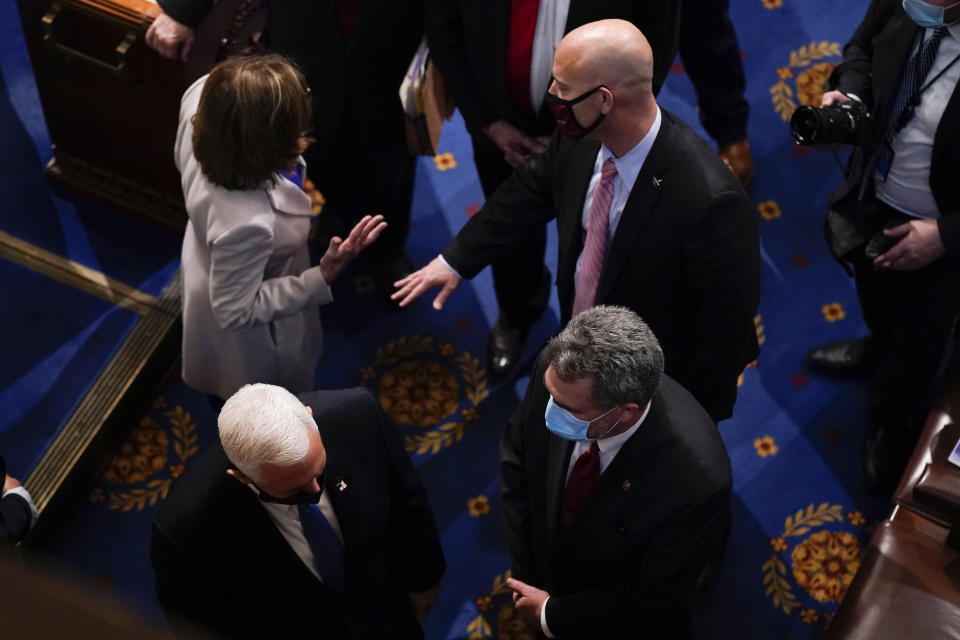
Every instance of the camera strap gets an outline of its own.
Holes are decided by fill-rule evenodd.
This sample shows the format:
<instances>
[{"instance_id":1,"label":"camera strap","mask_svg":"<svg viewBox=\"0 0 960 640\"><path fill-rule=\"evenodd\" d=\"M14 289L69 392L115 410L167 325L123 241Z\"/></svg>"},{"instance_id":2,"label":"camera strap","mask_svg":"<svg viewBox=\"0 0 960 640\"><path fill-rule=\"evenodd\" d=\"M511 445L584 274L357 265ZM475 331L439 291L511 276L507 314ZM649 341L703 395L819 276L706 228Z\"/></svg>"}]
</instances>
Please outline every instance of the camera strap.
<instances>
[{"instance_id":1,"label":"camera strap","mask_svg":"<svg viewBox=\"0 0 960 640\"><path fill-rule=\"evenodd\" d=\"M883 140L885 144L890 144L899 132L911 118L916 108L919 104L922 94L928 89L944 74L956 63L960 60L960 55L956 56L930 80L923 84L913 97L912 97L892 128L889 129Z\"/></svg>"}]
</instances>

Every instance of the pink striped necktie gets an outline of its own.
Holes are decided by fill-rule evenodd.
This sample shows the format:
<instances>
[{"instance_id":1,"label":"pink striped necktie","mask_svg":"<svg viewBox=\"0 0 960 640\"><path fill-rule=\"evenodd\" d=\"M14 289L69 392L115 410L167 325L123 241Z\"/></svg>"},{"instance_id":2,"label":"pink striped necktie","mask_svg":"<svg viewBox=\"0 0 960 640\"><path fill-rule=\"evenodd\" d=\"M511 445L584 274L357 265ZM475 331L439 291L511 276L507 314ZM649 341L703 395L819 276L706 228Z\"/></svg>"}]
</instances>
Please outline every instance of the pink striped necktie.
<instances>
[{"instance_id":1,"label":"pink striped necktie","mask_svg":"<svg viewBox=\"0 0 960 640\"><path fill-rule=\"evenodd\" d=\"M602 166L601 179L594 192L590 209L586 241L582 256L572 315L577 314L593 306L604 260L609 224L609 216L615 189L614 181L617 171L613 158L608 158Z\"/></svg>"}]
</instances>

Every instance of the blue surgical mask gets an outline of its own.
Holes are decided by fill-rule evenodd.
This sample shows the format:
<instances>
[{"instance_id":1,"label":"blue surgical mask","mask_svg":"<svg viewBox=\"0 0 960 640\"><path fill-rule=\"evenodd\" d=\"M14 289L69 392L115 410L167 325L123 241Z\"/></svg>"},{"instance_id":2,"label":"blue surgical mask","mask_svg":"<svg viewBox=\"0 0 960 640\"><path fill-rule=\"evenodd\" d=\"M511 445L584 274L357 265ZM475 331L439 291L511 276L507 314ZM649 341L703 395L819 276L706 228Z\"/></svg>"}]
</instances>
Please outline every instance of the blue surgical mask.
<instances>
[{"instance_id":1,"label":"blue surgical mask","mask_svg":"<svg viewBox=\"0 0 960 640\"><path fill-rule=\"evenodd\" d=\"M591 421L585 421L577 418L568 411L557 405L551 395L548 401L545 412L545 420L547 428L556 435L567 440L580 441L588 440L587 433L591 424L604 417L617 408L613 407L607 412ZM602 438L614 428L621 421L619 420L596 438Z\"/></svg>"},{"instance_id":2,"label":"blue surgical mask","mask_svg":"<svg viewBox=\"0 0 960 640\"><path fill-rule=\"evenodd\" d=\"M960 5L960 2L946 7L936 6L922 0L902 0L902 5L904 10L911 19L919 26L925 28L933 28L945 26L953 22L956 16L951 16L950 22L945 22L945 12L951 10Z\"/></svg>"}]
</instances>

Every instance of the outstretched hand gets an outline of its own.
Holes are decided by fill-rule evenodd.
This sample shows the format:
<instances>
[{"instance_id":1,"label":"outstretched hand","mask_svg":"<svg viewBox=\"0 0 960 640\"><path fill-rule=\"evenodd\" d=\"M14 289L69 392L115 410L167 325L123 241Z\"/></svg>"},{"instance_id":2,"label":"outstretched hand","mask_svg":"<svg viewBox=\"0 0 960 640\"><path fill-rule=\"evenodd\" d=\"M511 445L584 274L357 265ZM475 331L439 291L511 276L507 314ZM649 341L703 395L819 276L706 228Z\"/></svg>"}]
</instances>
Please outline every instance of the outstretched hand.
<instances>
[{"instance_id":1,"label":"outstretched hand","mask_svg":"<svg viewBox=\"0 0 960 640\"><path fill-rule=\"evenodd\" d=\"M391 300L398 301L399 307L404 307L430 289L439 286L441 290L433 301L433 308L437 310L441 309L450 295L459 285L461 278L448 267L437 257L425 266L393 284L398 290L391 295Z\"/></svg>"},{"instance_id":2,"label":"outstretched hand","mask_svg":"<svg viewBox=\"0 0 960 640\"><path fill-rule=\"evenodd\" d=\"M331 239L326 251L320 260L319 266L324 279L329 285L351 261L378 238L387 224L383 219L382 215L371 216L367 215L363 217L351 231L346 240L336 236Z\"/></svg>"},{"instance_id":3,"label":"outstretched hand","mask_svg":"<svg viewBox=\"0 0 960 640\"><path fill-rule=\"evenodd\" d=\"M539 628L541 616L541 610L549 594L547 592L513 578L508 578L506 582L507 586L514 591L513 596L514 607L530 622Z\"/></svg>"}]
</instances>

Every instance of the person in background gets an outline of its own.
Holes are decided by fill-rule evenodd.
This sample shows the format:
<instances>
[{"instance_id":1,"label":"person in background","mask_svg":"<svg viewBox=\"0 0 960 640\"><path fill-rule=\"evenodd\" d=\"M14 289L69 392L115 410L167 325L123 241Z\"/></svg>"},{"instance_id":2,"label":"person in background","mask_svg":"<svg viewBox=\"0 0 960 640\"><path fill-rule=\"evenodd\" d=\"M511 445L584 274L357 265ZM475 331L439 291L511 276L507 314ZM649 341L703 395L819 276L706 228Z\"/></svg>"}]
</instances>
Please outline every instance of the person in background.
<instances>
[{"instance_id":1,"label":"person in background","mask_svg":"<svg viewBox=\"0 0 960 640\"><path fill-rule=\"evenodd\" d=\"M0 500L0 542L15 543L23 539L37 519L37 511L29 492L20 483L16 478L6 474L5 460L0 454L0 478L4 478L2 493Z\"/></svg>"},{"instance_id":2,"label":"person in background","mask_svg":"<svg viewBox=\"0 0 960 640\"><path fill-rule=\"evenodd\" d=\"M732 416L739 374L759 353L754 323L760 292L760 256L757 213L738 182L709 146L676 116L659 107L652 91L654 62L649 44L633 24L620 20L603 20L582 26L566 35L555 52L552 83L546 100L559 124L547 150L516 169L434 260L399 283L395 296L404 306L431 288L442 287L433 304L439 309L464 277L474 277L485 265L515 253L520 242L539 233L555 217L558 228L558 293L562 324L593 304L619 304L640 313L657 336L665 352L667 372L685 386L716 421Z\"/></svg>"},{"instance_id":3,"label":"person in background","mask_svg":"<svg viewBox=\"0 0 960 640\"><path fill-rule=\"evenodd\" d=\"M302 188L306 168L301 154L308 144L312 113L308 87L298 70L278 54L227 59L187 89L182 99L174 159L181 174L188 218L182 249L183 293L182 377L189 386L213 396L214 406L248 382L270 382L298 392L312 389L315 368L322 351L322 333L318 307L333 300L329 284L358 253L375 241L385 227L382 216L365 216L344 240L334 236L317 266L311 266L307 243L311 212L311 201Z\"/></svg>"},{"instance_id":4,"label":"person in background","mask_svg":"<svg viewBox=\"0 0 960 640\"><path fill-rule=\"evenodd\" d=\"M549 638L691 638L690 602L698 578L723 543L729 526L732 485L729 457L715 424L692 396L663 371L663 354L650 328L633 312L622 307L596 306L579 314L547 345L536 362L524 399L505 427L500 445L501 499L507 533L515 607Z\"/></svg>"},{"instance_id":5,"label":"person in background","mask_svg":"<svg viewBox=\"0 0 960 640\"><path fill-rule=\"evenodd\" d=\"M437 63L471 134L473 156L486 199L509 177L513 169L544 149L557 124L543 100L551 79L553 54L561 38L575 28L606 17L628 20L645 34L653 51L654 66L652 85L656 95L666 78L677 50L681 3L673 0L497 0L480 4L470 0L426 0L426 30L432 58ZM488 338L486 371L494 379L517 371L529 330L546 309L552 280L544 264L546 228L529 238L511 254L491 264L500 315Z\"/></svg>"},{"instance_id":6,"label":"person in background","mask_svg":"<svg viewBox=\"0 0 960 640\"><path fill-rule=\"evenodd\" d=\"M171 620L186 619L230 638L416 639L423 637L420 625L436 600L446 564L433 515L424 487L379 403L364 388L310 392L298 398L276 385L246 385L226 401L218 418L220 445L209 448L174 484L154 523L151 549L158 599Z\"/></svg>"},{"instance_id":7,"label":"person in background","mask_svg":"<svg viewBox=\"0 0 960 640\"><path fill-rule=\"evenodd\" d=\"M860 102L873 122L860 124L867 134L852 150L843 185L835 192L825 228L828 245L836 258L852 268L860 305L870 335L817 347L807 354L808 366L821 373L870 376L866 439L864 443L863 468L868 485L877 488L892 485L902 472L930 406L936 374L945 355L960 303L960 182L957 178L960 155L960 9L953 0L872 0L862 21L843 50L843 61L834 69L821 104L825 107Z\"/></svg>"},{"instance_id":8,"label":"person in background","mask_svg":"<svg viewBox=\"0 0 960 640\"><path fill-rule=\"evenodd\" d=\"M312 134L316 141L305 153L310 179L326 201L318 223L322 237L344 236L367 211L381 212L390 225L370 252L374 276L384 295L393 291L393 283L413 270L404 248L409 229L416 160L407 149L403 110L398 91L423 35L423 0L283 0L270 3L261 40L268 50L279 53L296 63L314 89ZM162 11L145 34L147 44L168 58L186 59L197 28L210 11L212 0L158 0Z\"/></svg>"},{"instance_id":9,"label":"person in background","mask_svg":"<svg viewBox=\"0 0 960 640\"><path fill-rule=\"evenodd\" d=\"M747 135L747 125L749 106L744 96L746 82L741 53L734 28L729 16L729 0L682 0L679 44L680 58L696 92L700 119L707 133L718 144L718 154L745 187L751 182L755 170Z\"/></svg>"}]
</instances>

